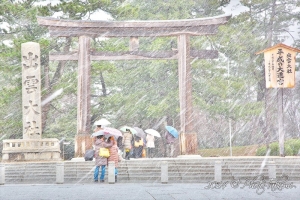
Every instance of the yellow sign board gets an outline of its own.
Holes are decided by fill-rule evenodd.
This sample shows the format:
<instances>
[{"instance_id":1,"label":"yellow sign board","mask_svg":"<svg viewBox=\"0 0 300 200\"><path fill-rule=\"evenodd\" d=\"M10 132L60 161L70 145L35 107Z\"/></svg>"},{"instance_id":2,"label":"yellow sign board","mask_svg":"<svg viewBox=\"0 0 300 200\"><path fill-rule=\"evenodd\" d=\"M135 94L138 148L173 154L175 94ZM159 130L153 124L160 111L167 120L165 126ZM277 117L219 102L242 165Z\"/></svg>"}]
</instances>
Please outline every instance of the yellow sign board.
<instances>
[{"instance_id":1,"label":"yellow sign board","mask_svg":"<svg viewBox=\"0 0 300 200\"><path fill-rule=\"evenodd\" d=\"M296 49L280 43L280 44L276 45L272 47L256 53L257 54L264 52L265 68L266 89L267 88L293 88L295 85L295 67L296 53L300 51L299 49Z\"/></svg>"}]
</instances>

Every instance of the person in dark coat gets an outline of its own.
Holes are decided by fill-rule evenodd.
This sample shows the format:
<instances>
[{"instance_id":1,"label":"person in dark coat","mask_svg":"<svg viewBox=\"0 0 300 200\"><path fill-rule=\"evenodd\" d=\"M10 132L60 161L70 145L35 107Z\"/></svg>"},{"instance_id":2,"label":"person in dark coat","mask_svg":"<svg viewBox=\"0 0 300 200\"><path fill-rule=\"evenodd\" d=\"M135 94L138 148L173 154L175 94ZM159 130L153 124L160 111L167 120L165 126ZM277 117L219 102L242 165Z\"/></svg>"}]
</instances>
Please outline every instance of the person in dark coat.
<instances>
[{"instance_id":1,"label":"person in dark coat","mask_svg":"<svg viewBox=\"0 0 300 200\"><path fill-rule=\"evenodd\" d=\"M123 139L122 135L121 137L120 135L117 139L117 146L119 149L119 150L123 152L124 148L122 143Z\"/></svg>"},{"instance_id":2,"label":"person in dark coat","mask_svg":"<svg viewBox=\"0 0 300 200\"><path fill-rule=\"evenodd\" d=\"M105 169L107 165L107 161L108 162L106 157L103 157L99 156L99 152L100 148L105 147L103 148L108 148L112 146L114 144L111 142L105 142L104 140L104 136L102 135L98 136L97 137L97 138L94 144L95 144L95 163L96 167L94 171L94 181L97 182L98 182L99 169L101 165L101 169L100 182L104 182L105 173Z\"/></svg>"},{"instance_id":3,"label":"person in dark coat","mask_svg":"<svg viewBox=\"0 0 300 200\"><path fill-rule=\"evenodd\" d=\"M142 158L142 154L144 143L142 138L138 136L134 136L134 157L137 158Z\"/></svg>"}]
</instances>

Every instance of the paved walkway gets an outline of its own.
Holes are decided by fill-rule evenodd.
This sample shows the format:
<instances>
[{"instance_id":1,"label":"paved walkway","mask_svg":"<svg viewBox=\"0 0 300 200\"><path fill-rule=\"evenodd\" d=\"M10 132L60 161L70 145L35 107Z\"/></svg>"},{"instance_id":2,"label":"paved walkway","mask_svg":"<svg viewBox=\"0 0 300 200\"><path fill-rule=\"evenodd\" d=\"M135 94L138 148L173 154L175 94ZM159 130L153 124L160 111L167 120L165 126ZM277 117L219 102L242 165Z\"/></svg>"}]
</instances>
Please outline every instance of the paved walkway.
<instances>
[{"instance_id":1,"label":"paved walkway","mask_svg":"<svg viewBox=\"0 0 300 200\"><path fill-rule=\"evenodd\" d=\"M74 185L68 184L47 185L39 184L8 184L0 186L0 199L3 200L194 200L209 199L213 200L218 199L228 200L237 199L257 199L272 200L276 199L293 200L299 199L300 193L300 183L291 183L292 188L286 188L278 184L274 186L273 190L262 185L257 190L257 185L248 185L240 184L237 188L233 188L230 183L224 183L220 185L198 184L163 184L157 183L153 184L121 183L112 184L104 183L95 183L91 184L78 184ZM213 188L208 189L209 185L211 187L219 187L219 189Z\"/></svg>"}]
</instances>

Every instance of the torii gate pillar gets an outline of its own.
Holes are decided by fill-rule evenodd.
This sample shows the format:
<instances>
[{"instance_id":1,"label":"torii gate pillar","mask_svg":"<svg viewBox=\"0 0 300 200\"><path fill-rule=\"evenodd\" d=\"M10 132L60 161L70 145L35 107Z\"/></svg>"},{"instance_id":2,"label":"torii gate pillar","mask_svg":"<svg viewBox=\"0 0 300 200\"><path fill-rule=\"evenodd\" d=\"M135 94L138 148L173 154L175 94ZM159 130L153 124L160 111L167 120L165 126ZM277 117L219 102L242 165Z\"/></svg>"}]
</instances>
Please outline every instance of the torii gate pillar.
<instances>
[{"instance_id":1,"label":"torii gate pillar","mask_svg":"<svg viewBox=\"0 0 300 200\"><path fill-rule=\"evenodd\" d=\"M178 44L178 65L179 87L180 113L180 152L182 155L187 154L197 154L197 135L194 129L193 115L192 96L192 78L191 74L190 53L190 36L187 34L183 34L178 36L177 40Z\"/></svg>"},{"instance_id":2,"label":"torii gate pillar","mask_svg":"<svg viewBox=\"0 0 300 200\"><path fill-rule=\"evenodd\" d=\"M90 105L91 100L90 93L90 74L91 70L90 51L90 38L86 36L80 36L79 39L78 65L78 86L77 93L77 133L75 139L75 157L83 157L86 149L92 149L92 140L90 137L91 124Z\"/></svg>"}]
</instances>

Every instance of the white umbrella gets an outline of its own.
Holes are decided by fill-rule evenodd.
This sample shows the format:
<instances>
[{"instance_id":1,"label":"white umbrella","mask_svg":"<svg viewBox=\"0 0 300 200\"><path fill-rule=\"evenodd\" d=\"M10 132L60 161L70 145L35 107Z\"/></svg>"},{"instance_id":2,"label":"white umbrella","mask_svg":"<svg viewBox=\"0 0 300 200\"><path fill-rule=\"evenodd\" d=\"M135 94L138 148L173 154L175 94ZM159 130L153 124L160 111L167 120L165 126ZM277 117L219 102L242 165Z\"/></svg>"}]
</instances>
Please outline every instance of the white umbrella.
<instances>
[{"instance_id":1,"label":"white umbrella","mask_svg":"<svg viewBox=\"0 0 300 200\"><path fill-rule=\"evenodd\" d=\"M90 136L92 137L96 137L101 135L105 135L105 132L102 130L95 132Z\"/></svg>"},{"instance_id":2,"label":"white umbrella","mask_svg":"<svg viewBox=\"0 0 300 200\"><path fill-rule=\"evenodd\" d=\"M107 120L103 118L95 122L95 125L99 125L104 126L112 124Z\"/></svg>"},{"instance_id":3,"label":"white umbrella","mask_svg":"<svg viewBox=\"0 0 300 200\"><path fill-rule=\"evenodd\" d=\"M157 137L161 137L160 133L157 131L153 129L146 129L145 132L149 134Z\"/></svg>"}]
</instances>

